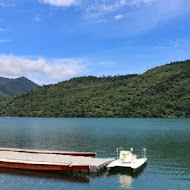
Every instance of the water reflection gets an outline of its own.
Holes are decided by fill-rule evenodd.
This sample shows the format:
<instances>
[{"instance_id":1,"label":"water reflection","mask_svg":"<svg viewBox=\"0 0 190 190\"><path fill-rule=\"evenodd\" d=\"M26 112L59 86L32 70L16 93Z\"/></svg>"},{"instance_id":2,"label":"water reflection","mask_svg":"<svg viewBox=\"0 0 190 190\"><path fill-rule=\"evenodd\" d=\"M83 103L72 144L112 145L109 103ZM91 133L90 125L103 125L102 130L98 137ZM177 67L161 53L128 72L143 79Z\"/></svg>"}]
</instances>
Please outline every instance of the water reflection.
<instances>
[{"instance_id":1,"label":"water reflection","mask_svg":"<svg viewBox=\"0 0 190 190\"><path fill-rule=\"evenodd\" d=\"M12 175L25 176L38 178L53 179L59 180L63 180L71 182L84 183L88 183L90 182L89 178L85 175L81 175L80 173L75 172L51 172L37 171L19 170L11 169L7 169L1 168L0 170L0 174L1 173Z\"/></svg>"},{"instance_id":2,"label":"water reflection","mask_svg":"<svg viewBox=\"0 0 190 190\"><path fill-rule=\"evenodd\" d=\"M137 179L140 174L141 176L141 174L144 170L147 164L146 164L142 167L138 170L139 171L134 172L130 169L126 168L122 168L118 167L112 169L108 171L108 175L118 175L118 179L121 185L121 188L126 189L127 189L131 188L132 184L133 183L135 179Z\"/></svg>"},{"instance_id":3,"label":"water reflection","mask_svg":"<svg viewBox=\"0 0 190 190\"><path fill-rule=\"evenodd\" d=\"M190 119L104 119L58 118L0 118L0 147L7 147L50 150L87 151L94 151L98 153L98 157L116 157L113 153L117 147L123 146L127 149L134 146L136 151L141 151L142 146L147 148L148 152L148 164L144 172L137 176L121 172L108 176L105 171L100 174L78 174L74 175L66 174L57 175L48 174L42 175L38 173L27 175L23 173L19 175L13 174L5 174L0 172L0 189L9 190L28 190L41 189L45 190L58 189L67 189L65 190L78 189L86 190L93 189L107 189L111 190L120 189L152 189L156 190L165 189L189 189L190 185L190 161L189 157L190 153Z\"/></svg>"},{"instance_id":4,"label":"water reflection","mask_svg":"<svg viewBox=\"0 0 190 190\"><path fill-rule=\"evenodd\" d=\"M131 187L133 181L133 177L129 175L119 175L119 180L122 188L123 188L127 189Z\"/></svg>"}]
</instances>

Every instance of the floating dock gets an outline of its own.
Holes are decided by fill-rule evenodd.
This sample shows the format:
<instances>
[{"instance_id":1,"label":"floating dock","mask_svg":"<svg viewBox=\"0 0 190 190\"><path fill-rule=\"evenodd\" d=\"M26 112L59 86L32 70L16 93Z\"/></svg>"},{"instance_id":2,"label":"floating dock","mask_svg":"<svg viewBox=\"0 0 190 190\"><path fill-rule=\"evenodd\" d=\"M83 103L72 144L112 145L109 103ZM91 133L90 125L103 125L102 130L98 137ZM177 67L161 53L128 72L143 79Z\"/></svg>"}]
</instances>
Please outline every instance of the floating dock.
<instances>
[{"instance_id":1,"label":"floating dock","mask_svg":"<svg viewBox=\"0 0 190 190\"><path fill-rule=\"evenodd\" d=\"M0 168L4 168L19 169L25 170L48 171L81 171L98 172L104 169L108 164L114 160L115 159L109 158L105 159L101 158L95 158L88 156L93 153L77 152L69 152L37 150L20 149L0 148Z\"/></svg>"},{"instance_id":2,"label":"floating dock","mask_svg":"<svg viewBox=\"0 0 190 190\"><path fill-rule=\"evenodd\" d=\"M1 148L0 146L0 151L6 151L17 152L34 153L49 154L56 154L63 155L78 156L94 157L96 156L96 153L94 152L80 152L64 151L55 151L45 150L41 150L25 149L9 148Z\"/></svg>"}]
</instances>

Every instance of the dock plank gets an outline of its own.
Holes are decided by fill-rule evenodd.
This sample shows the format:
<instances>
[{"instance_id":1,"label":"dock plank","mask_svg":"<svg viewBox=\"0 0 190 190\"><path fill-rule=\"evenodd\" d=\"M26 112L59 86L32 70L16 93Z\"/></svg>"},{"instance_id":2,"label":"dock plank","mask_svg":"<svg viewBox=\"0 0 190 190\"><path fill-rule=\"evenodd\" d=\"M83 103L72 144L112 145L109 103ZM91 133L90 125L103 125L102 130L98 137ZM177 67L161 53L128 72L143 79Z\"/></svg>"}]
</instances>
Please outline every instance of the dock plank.
<instances>
[{"instance_id":1,"label":"dock plank","mask_svg":"<svg viewBox=\"0 0 190 190\"><path fill-rule=\"evenodd\" d=\"M6 163L5 162L13 163L28 164L29 164L59 166L77 167L89 166L90 173L91 172L97 172L101 170L114 159L110 158L105 158L107 159L101 158L96 158L81 156L77 156L65 155L50 153L52 154L40 153L21 152L8 150L2 150L1 148L0 155L0 162ZM3 164L2 163L2 166L3 168Z\"/></svg>"},{"instance_id":2,"label":"dock plank","mask_svg":"<svg viewBox=\"0 0 190 190\"><path fill-rule=\"evenodd\" d=\"M0 147L0 151L5 151L18 152L33 153L49 154L55 154L66 155L81 156L88 156L92 157L96 156L96 153L94 152L82 152L66 151L62 151L46 150L41 150L31 149L27 149L11 148L6 148Z\"/></svg>"}]
</instances>

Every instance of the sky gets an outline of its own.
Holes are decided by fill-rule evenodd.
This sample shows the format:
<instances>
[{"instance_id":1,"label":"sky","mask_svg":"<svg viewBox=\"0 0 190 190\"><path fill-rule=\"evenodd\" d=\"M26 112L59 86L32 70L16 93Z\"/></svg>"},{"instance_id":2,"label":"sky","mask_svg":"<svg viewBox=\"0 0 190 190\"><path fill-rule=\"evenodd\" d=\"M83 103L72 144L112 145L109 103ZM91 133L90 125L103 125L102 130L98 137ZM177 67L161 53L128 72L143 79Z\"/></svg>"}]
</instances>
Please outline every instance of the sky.
<instances>
[{"instance_id":1,"label":"sky","mask_svg":"<svg viewBox=\"0 0 190 190\"><path fill-rule=\"evenodd\" d=\"M131 74L140 74L151 68L172 62L190 59L190 0L0 0L0 77L15 78L24 76L41 85L60 82L74 77L91 75L96 76L107 76Z\"/></svg>"}]
</instances>

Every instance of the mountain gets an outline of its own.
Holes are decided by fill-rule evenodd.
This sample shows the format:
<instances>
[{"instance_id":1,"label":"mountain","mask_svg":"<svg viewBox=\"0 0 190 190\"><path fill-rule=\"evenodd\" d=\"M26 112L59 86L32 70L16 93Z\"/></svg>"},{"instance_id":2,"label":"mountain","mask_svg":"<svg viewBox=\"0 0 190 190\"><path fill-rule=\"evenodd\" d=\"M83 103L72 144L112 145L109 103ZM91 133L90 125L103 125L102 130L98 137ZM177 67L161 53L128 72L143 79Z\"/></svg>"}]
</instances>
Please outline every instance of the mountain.
<instances>
[{"instance_id":1,"label":"mountain","mask_svg":"<svg viewBox=\"0 0 190 190\"><path fill-rule=\"evenodd\" d=\"M190 60L187 61L177 62L154 68L139 75L131 75L108 77L102 77L98 78L93 76L75 78L53 85L47 85L19 96L8 99L0 102L0 116L28 116L51 117L142 117L181 118L190 117Z\"/></svg>"},{"instance_id":2,"label":"mountain","mask_svg":"<svg viewBox=\"0 0 190 190\"><path fill-rule=\"evenodd\" d=\"M12 79L0 77L0 96L1 98L4 97L18 95L22 94L38 87L38 85L28 79L24 77L16 78L17 79Z\"/></svg>"}]
</instances>

